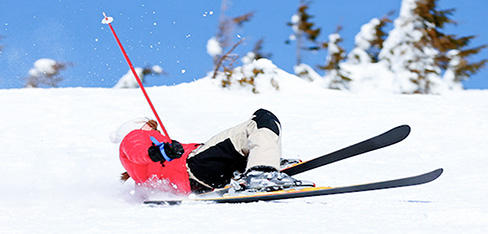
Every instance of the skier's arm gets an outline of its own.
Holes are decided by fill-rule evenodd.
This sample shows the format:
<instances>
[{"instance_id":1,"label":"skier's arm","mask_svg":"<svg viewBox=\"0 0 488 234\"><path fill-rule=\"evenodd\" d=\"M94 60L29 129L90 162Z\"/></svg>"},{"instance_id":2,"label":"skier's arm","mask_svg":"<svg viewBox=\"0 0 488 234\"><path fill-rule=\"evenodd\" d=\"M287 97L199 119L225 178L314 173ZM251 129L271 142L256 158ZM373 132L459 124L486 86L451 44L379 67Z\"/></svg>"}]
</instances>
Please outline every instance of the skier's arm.
<instances>
[{"instance_id":1,"label":"skier's arm","mask_svg":"<svg viewBox=\"0 0 488 234\"><path fill-rule=\"evenodd\" d=\"M147 141L139 141L135 142L133 141L131 146L129 147L124 147L124 154L128 159L130 161L137 164L148 164L153 163L153 162L149 156L147 150L149 145Z\"/></svg>"}]
</instances>

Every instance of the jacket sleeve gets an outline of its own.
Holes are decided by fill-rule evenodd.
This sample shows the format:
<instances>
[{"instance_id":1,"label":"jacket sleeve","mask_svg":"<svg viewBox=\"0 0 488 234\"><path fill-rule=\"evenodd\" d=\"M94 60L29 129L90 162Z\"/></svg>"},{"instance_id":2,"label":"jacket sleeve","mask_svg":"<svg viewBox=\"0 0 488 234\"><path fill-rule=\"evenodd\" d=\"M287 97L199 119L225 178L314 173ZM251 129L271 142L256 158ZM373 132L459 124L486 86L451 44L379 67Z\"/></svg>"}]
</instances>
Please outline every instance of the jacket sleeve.
<instances>
[{"instance_id":1,"label":"jacket sleeve","mask_svg":"<svg viewBox=\"0 0 488 234\"><path fill-rule=\"evenodd\" d=\"M127 158L127 159L133 163L140 164L147 164L154 163L150 158L148 154L148 148L152 145L152 141L150 139L150 131L134 130L127 135L121 143L120 149Z\"/></svg>"}]
</instances>

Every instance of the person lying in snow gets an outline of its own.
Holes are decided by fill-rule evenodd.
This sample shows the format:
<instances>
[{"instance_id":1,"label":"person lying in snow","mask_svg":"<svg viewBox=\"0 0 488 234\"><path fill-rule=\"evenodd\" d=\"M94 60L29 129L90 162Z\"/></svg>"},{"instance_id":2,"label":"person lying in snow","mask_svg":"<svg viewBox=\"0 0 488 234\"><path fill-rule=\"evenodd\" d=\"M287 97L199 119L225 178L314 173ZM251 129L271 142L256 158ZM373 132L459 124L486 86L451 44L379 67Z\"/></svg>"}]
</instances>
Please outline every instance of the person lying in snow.
<instances>
[{"instance_id":1,"label":"person lying in snow","mask_svg":"<svg viewBox=\"0 0 488 234\"><path fill-rule=\"evenodd\" d=\"M161 143L165 138L157 129L157 121L146 119L134 120L122 125L112 138L115 142L124 135L119 148L120 160L127 173L123 173L123 180L127 180L131 176L137 185L144 185L149 180L161 180L168 181L173 189L179 193L202 192L224 187L229 184L236 171L242 173L238 183L245 189L255 189L265 191L281 189L300 185L302 182L280 172L281 146L281 127L280 122L274 114L264 109L258 109L250 119L234 127L228 129L216 135L203 144L182 144L174 140L170 143ZM128 126L140 126L125 135L124 131L132 127Z\"/></svg>"}]
</instances>

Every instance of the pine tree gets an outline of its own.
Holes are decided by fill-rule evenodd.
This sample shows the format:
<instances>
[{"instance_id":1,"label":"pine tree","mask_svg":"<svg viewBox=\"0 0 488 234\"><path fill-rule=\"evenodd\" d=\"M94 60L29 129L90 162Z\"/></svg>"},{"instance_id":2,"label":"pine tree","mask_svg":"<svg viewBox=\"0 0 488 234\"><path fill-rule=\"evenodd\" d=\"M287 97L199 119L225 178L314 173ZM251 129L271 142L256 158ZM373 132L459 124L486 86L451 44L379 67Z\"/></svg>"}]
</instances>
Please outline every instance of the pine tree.
<instances>
[{"instance_id":1,"label":"pine tree","mask_svg":"<svg viewBox=\"0 0 488 234\"><path fill-rule=\"evenodd\" d=\"M320 34L321 28L315 28L314 22L309 21L314 17L307 12L309 8L310 2L305 3L303 0L300 3L298 10L296 14L292 16L291 22L286 23L288 26L292 27L293 33L288 40L285 41L285 43L290 45L291 41L296 41L296 65L300 65L302 63L301 52L302 50L309 51L315 51L321 49L320 44L317 39ZM304 46L308 40L310 46Z\"/></svg>"},{"instance_id":2,"label":"pine tree","mask_svg":"<svg viewBox=\"0 0 488 234\"><path fill-rule=\"evenodd\" d=\"M392 11L380 19L374 18L367 23L362 26L360 31L355 37L355 48L348 54L347 58L347 62L351 64L371 63L375 63L379 61L379 54L383 47L383 43L387 36L387 33L383 30L388 24L392 22L389 17L394 13Z\"/></svg>"},{"instance_id":3,"label":"pine tree","mask_svg":"<svg viewBox=\"0 0 488 234\"><path fill-rule=\"evenodd\" d=\"M389 18L393 15L394 11L390 11L390 12L380 19L379 18L379 23L375 25L374 30L374 36L372 40L370 42L371 46L367 51L371 58L372 58L372 62L378 62L379 60L379 54L383 47L383 44L385 40L388 35L384 30L387 25L393 21Z\"/></svg>"},{"instance_id":4,"label":"pine tree","mask_svg":"<svg viewBox=\"0 0 488 234\"><path fill-rule=\"evenodd\" d=\"M450 86L449 88L453 89L452 85L453 86L457 86L461 85L461 82L468 79L472 75L478 72L481 68L485 67L488 60L486 59L476 62L470 63L467 58L472 55L479 53L482 49L487 47L487 45L483 45L470 49L456 49L450 50L446 53L445 57L450 61L446 66L446 72L444 76L444 79L449 82ZM449 76L450 73L453 76Z\"/></svg>"},{"instance_id":5,"label":"pine tree","mask_svg":"<svg viewBox=\"0 0 488 234\"><path fill-rule=\"evenodd\" d=\"M442 32L446 25L455 23L450 17L453 13L455 9L437 10L437 0L403 0L400 16L395 21L395 27L390 33L387 39L384 43L384 48L380 54L380 59L388 63L391 71L395 73L397 81L400 85L400 91L406 93L436 93L445 86L446 82L440 78L442 73L445 70L445 80L448 76L451 82L458 83L457 86L461 85L460 81L475 73L486 64L486 60L473 63L468 62L467 57L477 53L487 45L485 45L471 49L465 48L473 37L458 37L454 35L448 35Z\"/></svg>"},{"instance_id":6,"label":"pine tree","mask_svg":"<svg viewBox=\"0 0 488 234\"><path fill-rule=\"evenodd\" d=\"M70 65L69 63L60 62L51 59L43 58L35 61L33 68L29 70L29 77L26 78L26 82L25 87L30 88L35 88L43 86L57 87L60 82L65 78L61 76L60 72Z\"/></svg>"},{"instance_id":7,"label":"pine tree","mask_svg":"<svg viewBox=\"0 0 488 234\"><path fill-rule=\"evenodd\" d=\"M388 37L383 44L383 49L380 53L380 60L386 61L390 69L395 75L395 83L399 86L397 91L404 93L430 93L432 86L435 86L434 81L438 76L440 69L435 62L435 58L438 53L436 49L425 40L426 36L422 31L426 24L415 12L418 0L403 0L399 16L394 22L394 28L390 33Z\"/></svg>"},{"instance_id":8,"label":"pine tree","mask_svg":"<svg viewBox=\"0 0 488 234\"><path fill-rule=\"evenodd\" d=\"M262 38L256 42L252 51L252 52L254 55L254 59L257 60L263 58L268 58L268 59L272 57L272 54L270 53L264 53L263 50L264 38Z\"/></svg>"},{"instance_id":9,"label":"pine tree","mask_svg":"<svg viewBox=\"0 0 488 234\"><path fill-rule=\"evenodd\" d=\"M447 24L458 24L450 18L456 10L454 9L440 10L436 9L437 4L437 0L424 0L418 2L415 12L419 17L423 19L425 23L423 31L427 36L423 40L431 40L433 47L437 49L439 53L436 58L437 65L442 69L446 71L444 78L447 79L451 86L456 84L460 84L460 82L467 79L474 74L484 67L487 61L486 59L478 62L469 63L468 58L470 56L479 53L482 49L487 47L487 44L473 48L466 48L475 36L458 37L455 35L448 35L441 31Z\"/></svg>"},{"instance_id":10,"label":"pine tree","mask_svg":"<svg viewBox=\"0 0 488 234\"><path fill-rule=\"evenodd\" d=\"M319 68L326 71L325 79L328 84L329 88L334 89L345 90L350 88L348 83L352 80L348 76L348 72L341 68L341 63L345 58L345 49L338 44L343 41L339 33L343 27L339 26L334 34L329 35L329 40L327 43L323 43L322 46L328 50L328 53L325 66L319 66Z\"/></svg>"}]
</instances>

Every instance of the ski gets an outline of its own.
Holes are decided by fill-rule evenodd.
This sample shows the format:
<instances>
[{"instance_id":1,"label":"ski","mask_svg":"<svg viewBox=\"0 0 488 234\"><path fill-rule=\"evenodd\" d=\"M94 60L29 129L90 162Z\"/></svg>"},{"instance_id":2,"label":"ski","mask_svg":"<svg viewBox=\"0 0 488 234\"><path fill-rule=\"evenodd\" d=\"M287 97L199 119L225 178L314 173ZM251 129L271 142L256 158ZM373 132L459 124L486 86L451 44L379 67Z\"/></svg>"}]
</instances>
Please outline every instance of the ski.
<instances>
[{"instance_id":1,"label":"ski","mask_svg":"<svg viewBox=\"0 0 488 234\"><path fill-rule=\"evenodd\" d=\"M169 200L153 200L145 201L144 204L151 205L160 205L167 204L172 205L184 202L204 202L227 203L241 203L261 201L269 201L285 199L319 196L375 190L402 187L423 184L434 180L442 174L443 169L438 169L431 172L416 176L365 184L339 187L306 187L270 192L265 192L249 193L249 191L237 191L231 186L220 189L216 189L207 193L197 195L193 198ZM378 149L395 144L403 140L409 135L411 128L407 125L401 125L383 133L363 141L304 162L299 163L283 169L281 171L291 176L301 173L332 163L355 156Z\"/></svg>"},{"instance_id":2,"label":"ski","mask_svg":"<svg viewBox=\"0 0 488 234\"><path fill-rule=\"evenodd\" d=\"M401 125L381 134L368 139L350 146L343 148L334 152L321 156L315 158L289 167L281 171L291 176L313 169L361 154L392 145L401 141L405 139L409 135L411 128L407 125Z\"/></svg>"},{"instance_id":3,"label":"ski","mask_svg":"<svg viewBox=\"0 0 488 234\"><path fill-rule=\"evenodd\" d=\"M226 194L212 198L208 198L208 195L201 195L191 199L169 200L159 200L145 201L144 204L151 205L173 205L180 204L184 202L199 202L222 203L245 203L261 201L271 201L287 199L320 196L349 193L386 189L418 185L430 182L438 178L443 173L443 169L441 168L430 172L415 176L391 180L377 182L357 185L338 187L313 187L298 189L283 190L271 192L264 192L252 194L243 193L243 195L239 195L239 191L235 193L238 195L226 195ZM228 190L230 189L222 189L222 191Z\"/></svg>"}]
</instances>

